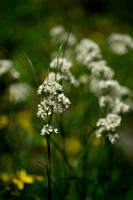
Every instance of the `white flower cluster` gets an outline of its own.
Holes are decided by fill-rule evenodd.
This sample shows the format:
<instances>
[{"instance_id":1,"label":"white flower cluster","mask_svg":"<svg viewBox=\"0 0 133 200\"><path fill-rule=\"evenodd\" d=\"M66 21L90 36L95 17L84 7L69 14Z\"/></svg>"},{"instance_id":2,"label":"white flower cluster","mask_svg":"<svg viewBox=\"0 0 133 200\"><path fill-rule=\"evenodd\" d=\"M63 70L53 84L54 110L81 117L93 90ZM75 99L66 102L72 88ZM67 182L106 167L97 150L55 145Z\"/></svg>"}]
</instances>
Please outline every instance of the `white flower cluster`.
<instances>
[{"instance_id":1,"label":"white flower cluster","mask_svg":"<svg viewBox=\"0 0 133 200\"><path fill-rule=\"evenodd\" d=\"M128 112L132 109L131 108L129 104L127 104L126 100L130 97L131 93L129 89L120 85L116 80L110 79L108 80L102 80L95 82L95 89L93 92L96 94L98 94L99 104L100 107L105 109L105 112L108 114L106 118L104 119L100 119L97 124L98 128L100 125L100 128L96 131L96 135L99 136L100 136L106 131L108 139L110 140L110 142L114 144L119 137L119 135L113 133L117 130L110 129L108 123L112 124L112 128L114 125L113 119L115 122L115 120L119 123L116 123L116 127L120 125L121 120L120 114L123 114ZM106 125L101 126L103 122L103 124L105 123ZM111 116L111 118L108 117Z\"/></svg>"},{"instance_id":2,"label":"white flower cluster","mask_svg":"<svg viewBox=\"0 0 133 200\"><path fill-rule=\"evenodd\" d=\"M68 59L64 58L58 58L60 59L55 58L55 60L54 58L50 64L50 68L56 69L56 67L59 72L54 76L59 80L66 80L70 82L70 84L75 85L73 86L77 87L79 83L78 82L72 74L70 70L70 69L72 66L71 60L70 62Z\"/></svg>"},{"instance_id":3,"label":"white flower cluster","mask_svg":"<svg viewBox=\"0 0 133 200\"><path fill-rule=\"evenodd\" d=\"M119 137L119 136L116 132L117 129L120 125L121 121L121 117L118 115L111 113L112 114L108 114L106 118L102 118L98 120L97 125L98 129L99 128L96 132L96 136L98 137L102 136L103 133L107 133L106 135L109 139L111 143L115 143L116 141Z\"/></svg>"},{"instance_id":4,"label":"white flower cluster","mask_svg":"<svg viewBox=\"0 0 133 200\"><path fill-rule=\"evenodd\" d=\"M102 58L100 51L100 49L98 45L91 40L89 39L82 39L78 45L76 46L75 50L76 56L76 60L81 64L88 66L88 65L90 62L98 60Z\"/></svg>"},{"instance_id":5,"label":"white flower cluster","mask_svg":"<svg viewBox=\"0 0 133 200\"><path fill-rule=\"evenodd\" d=\"M122 55L127 54L129 49L133 49L133 38L130 36L126 34L123 34L113 33L109 36L108 41L109 42L111 51L115 54Z\"/></svg>"},{"instance_id":6,"label":"white flower cluster","mask_svg":"<svg viewBox=\"0 0 133 200\"><path fill-rule=\"evenodd\" d=\"M55 60L54 58L50 64L50 68L57 68L57 66L60 70L61 71L63 72L69 70L72 66L71 60L70 62L68 59L64 58L58 58L60 59L55 58ZM58 63L58 67L57 65Z\"/></svg>"},{"instance_id":7,"label":"white flower cluster","mask_svg":"<svg viewBox=\"0 0 133 200\"><path fill-rule=\"evenodd\" d=\"M20 77L19 71L18 73L14 68L13 70L13 64L11 60L7 60L3 59L4 60L0 60L0 76L4 75L5 74L9 74L12 78L16 78L15 79Z\"/></svg>"},{"instance_id":8,"label":"white flower cluster","mask_svg":"<svg viewBox=\"0 0 133 200\"><path fill-rule=\"evenodd\" d=\"M71 67L72 67L72 63L66 59L61 58L53 60L50 65L51 68L56 69L58 68L59 72L55 75L54 73L49 75L46 80L55 80L55 78L60 81L62 79L67 80L71 83L75 85L81 84L89 85L90 91L97 96L99 103L100 109L101 107L106 117L98 120L96 134L98 137L105 133L111 143L115 143L119 136L116 132L116 129L120 126L121 120L121 116L119 115L129 112L131 109L131 103L130 98L132 95L131 91L127 87L121 86L117 80L113 79L115 74L112 68L108 66L105 60L103 60L99 46L91 40L85 38L80 41L74 48L74 52L73 57L75 54L76 63L86 67L89 71L88 75L81 75L78 80L78 84L75 82L77 82L70 71ZM109 38L109 42L111 46L112 51L120 55L127 53L129 48L133 49L133 39L129 35L125 35L113 33ZM51 30L51 36L56 35L55 39L56 37L60 39L65 31L64 27L57 27ZM66 99L63 96L62 99ZM58 110L60 110L57 105ZM57 38L57 44L58 40Z\"/></svg>"},{"instance_id":9,"label":"white flower cluster","mask_svg":"<svg viewBox=\"0 0 133 200\"><path fill-rule=\"evenodd\" d=\"M51 36L54 43L57 44L61 44L63 41L64 43L68 35L68 33L63 26L60 25L60 26L53 27L50 31L50 36ZM75 36L71 33L70 32L69 37L67 43L67 45L72 46L76 44L77 40Z\"/></svg>"},{"instance_id":10,"label":"white flower cluster","mask_svg":"<svg viewBox=\"0 0 133 200\"><path fill-rule=\"evenodd\" d=\"M98 128L100 122L106 123L108 127L111 127L111 122L113 127L114 125L112 118L114 118L115 121L116 118L121 119L120 114L129 112L131 107L127 104L126 100L131 94L130 90L127 88L120 85L117 81L113 79L114 75L114 71L107 65L106 61L103 60L100 51L99 46L92 41L88 39L83 39L76 47L75 51L76 53L76 59L80 64L85 65L90 72L90 90L98 97L99 101L99 107L104 108L105 114L108 116L104 119L101 119L97 124ZM96 135L101 136L106 130L108 138L110 142L114 143L118 137L118 134L114 134L115 130L116 129L112 130L104 126L100 126L100 128L96 131ZM80 82L85 83L85 84L89 82L87 76L84 80L83 77L79 77ZM129 39L125 39L125 41L129 41ZM121 121L122 120L119 120L119 126ZM110 122L110 126L108 125ZM112 117L111 119L110 116Z\"/></svg>"},{"instance_id":11,"label":"white flower cluster","mask_svg":"<svg viewBox=\"0 0 133 200\"><path fill-rule=\"evenodd\" d=\"M38 109L37 116L42 118L42 119L46 121L47 124L43 128L41 132L42 136L45 133L49 134L52 132L56 132L54 133L58 132L54 130L57 130L48 125L51 121L50 120L54 112L57 113L61 113L66 109L68 108L70 104L71 104L69 99L64 95L62 86L58 83L54 81L55 82L47 82L43 81L45 82L39 86L38 91L37 90L38 95L42 95L43 96L40 102L40 104L38 104Z\"/></svg>"},{"instance_id":12,"label":"white flower cluster","mask_svg":"<svg viewBox=\"0 0 133 200\"><path fill-rule=\"evenodd\" d=\"M91 62L88 66L88 69L92 70L91 71L92 76L93 76L99 79L112 79L114 75L114 73L112 69L108 66L107 65L106 61L102 60L98 60L100 61Z\"/></svg>"},{"instance_id":13,"label":"white flower cluster","mask_svg":"<svg viewBox=\"0 0 133 200\"><path fill-rule=\"evenodd\" d=\"M26 83L22 82L20 83L14 83L9 86L9 98L11 102L17 103L26 101L32 93L33 90L32 90L31 86Z\"/></svg>"},{"instance_id":14,"label":"white flower cluster","mask_svg":"<svg viewBox=\"0 0 133 200\"><path fill-rule=\"evenodd\" d=\"M54 133L58 133L58 129L55 128L50 125L46 124L47 125L44 125L41 131L41 135Z\"/></svg>"}]
</instances>

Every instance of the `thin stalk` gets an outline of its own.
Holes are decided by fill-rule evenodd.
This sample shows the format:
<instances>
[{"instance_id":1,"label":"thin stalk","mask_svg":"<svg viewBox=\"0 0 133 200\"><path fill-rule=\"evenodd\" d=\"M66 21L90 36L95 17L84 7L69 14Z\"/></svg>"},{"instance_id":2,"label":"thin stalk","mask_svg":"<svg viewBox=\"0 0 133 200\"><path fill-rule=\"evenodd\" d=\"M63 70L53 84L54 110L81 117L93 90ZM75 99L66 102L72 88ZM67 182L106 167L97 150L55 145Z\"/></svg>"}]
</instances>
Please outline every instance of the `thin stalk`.
<instances>
[{"instance_id":1,"label":"thin stalk","mask_svg":"<svg viewBox=\"0 0 133 200\"><path fill-rule=\"evenodd\" d=\"M50 145L50 135L46 135L47 144L48 158L48 170L47 174L48 178L48 200L51 200L51 158Z\"/></svg>"},{"instance_id":2,"label":"thin stalk","mask_svg":"<svg viewBox=\"0 0 133 200\"><path fill-rule=\"evenodd\" d=\"M113 145L109 143L108 145L109 151L109 155L108 153L109 158L109 162L108 166L109 164L108 173L108 183L109 181L108 190L108 195L110 200L111 196L111 184L112 180L111 182L111 176L113 164Z\"/></svg>"},{"instance_id":3,"label":"thin stalk","mask_svg":"<svg viewBox=\"0 0 133 200\"><path fill-rule=\"evenodd\" d=\"M65 145L66 147L65 142L65 137L64 126L63 117L63 113L61 113L60 122L60 130L62 138L63 146L63 151L65 155L66 153L66 148Z\"/></svg>"}]
</instances>

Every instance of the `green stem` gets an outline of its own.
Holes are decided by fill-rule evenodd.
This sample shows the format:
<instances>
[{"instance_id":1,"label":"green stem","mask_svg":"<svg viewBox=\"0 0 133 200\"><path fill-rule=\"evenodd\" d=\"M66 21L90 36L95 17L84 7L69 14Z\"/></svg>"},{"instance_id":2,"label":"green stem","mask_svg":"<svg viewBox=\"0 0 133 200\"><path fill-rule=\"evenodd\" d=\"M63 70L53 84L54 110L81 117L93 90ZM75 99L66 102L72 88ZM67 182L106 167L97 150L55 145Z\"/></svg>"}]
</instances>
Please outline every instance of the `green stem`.
<instances>
[{"instance_id":1,"label":"green stem","mask_svg":"<svg viewBox=\"0 0 133 200\"><path fill-rule=\"evenodd\" d=\"M51 200L51 158L50 145L50 135L46 135L47 144L48 158L48 174L47 172L48 180L48 200Z\"/></svg>"}]
</instances>

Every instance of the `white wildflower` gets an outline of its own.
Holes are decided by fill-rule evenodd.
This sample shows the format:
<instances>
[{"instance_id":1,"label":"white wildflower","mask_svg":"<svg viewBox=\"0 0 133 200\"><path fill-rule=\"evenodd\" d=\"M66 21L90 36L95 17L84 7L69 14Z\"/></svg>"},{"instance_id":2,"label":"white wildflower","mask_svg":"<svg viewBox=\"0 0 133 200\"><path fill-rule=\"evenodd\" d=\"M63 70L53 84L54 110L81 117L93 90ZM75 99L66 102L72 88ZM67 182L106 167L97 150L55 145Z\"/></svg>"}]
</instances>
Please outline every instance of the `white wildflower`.
<instances>
[{"instance_id":1,"label":"white wildflower","mask_svg":"<svg viewBox=\"0 0 133 200\"><path fill-rule=\"evenodd\" d=\"M38 109L37 116L40 117L45 120L45 118L51 115L53 111L54 106L55 108L55 103L53 99L52 97L51 99L51 95L50 97L46 99L44 98L40 103L39 105L38 103Z\"/></svg>"},{"instance_id":2,"label":"white wildflower","mask_svg":"<svg viewBox=\"0 0 133 200\"><path fill-rule=\"evenodd\" d=\"M10 85L9 88L9 97L10 101L16 103L26 101L28 97L32 94L32 90L31 86L26 83L22 82L23 83L15 83Z\"/></svg>"},{"instance_id":3,"label":"white wildflower","mask_svg":"<svg viewBox=\"0 0 133 200\"><path fill-rule=\"evenodd\" d=\"M71 104L69 99L64 95L62 86L58 83L54 81L55 82L45 82L39 86L38 90L37 92L39 96L41 94L43 97L38 105L38 107L37 116L40 117L47 122L47 119L49 123L49 120L55 111L55 113L62 113L63 111L64 110L68 108L70 104ZM48 132L46 131L47 130L45 126L42 130L42 136L45 133L47 132L48 133L49 131L50 134L50 128L49 130L48 128ZM53 133L53 128L52 131Z\"/></svg>"},{"instance_id":4,"label":"white wildflower","mask_svg":"<svg viewBox=\"0 0 133 200\"><path fill-rule=\"evenodd\" d=\"M60 81L62 78L61 74L58 72L59 73L49 72L47 77L46 77L44 81L45 83L50 82L54 82L56 78L57 81Z\"/></svg>"},{"instance_id":5,"label":"white wildflower","mask_svg":"<svg viewBox=\"0 0 133 200\"><path fill-rule=\"evenodd\" d=\"M60 26L53 27L50 31L50 35L52 38L53 42L57 44L62 44L60 43L65 42L66 38L67 40L68 33L62 25L58 25ZM72 46L76 44L77 40L75 36L73 35L75 34L70 33L69 36L67 43L67 45Z\"/></svg>"},{"instance_id":6,"label":"white wildflower","mask_svg":"<svg viewBox=\"0 0 133 200\"><path fill-rule=\"evenodd\" d=\"M10 72L10 71L12 68L12 61L10 60L0 60L0 76L6 73Z\"/></svg>"},{"instance_id":7,"label":"white wildflower","mask_svg":"<svg viewBox=\"0 0 133 200\"><path fill-rule=\"evenodd\" d=\"M70 62L68 59L64 58L59 58L58 61L56 57L55 60L54 58L50 64L50 67L53 68L57 68L57 62L58 64L58 69L59 73L58 71L58 76L57 78L69 81L70 83L76 87L79 85L79 82L75 79L70 70L70 69L72 66L71 60Z\"/></svg>"},{"instance_id":8,"label":"white wildflower","mask_svg":"<svg viewBox=\"0 0 133 200\"><path fill-rule=\"evenodd\" d=\"M117 114L121 113L125 113L129 112L130 108L131 107L127 104L123 102L118 98L116 100L115 98L114 105L112 111L112 112Z\"/></svg>"},{"instance_id":9,"label":"white wildflower","mask_svg":"<svg viewBox=\"0 0 133 200\"><path fill-rule=\"evenodd\" d=\"M88 65L88 67L91 71L93 77L94 75L96 78L105 79L112 79L114 75L114 74L113 70L109 67L107 66L106 61L102 60L98 61L92 62Z\"/></svg>"},{"instance_id":10,"label":"white wildflower","mask_svg":"<svg viewBox=\"0 0 133 200\"><path fill-rule=\"evenodd\" d=\"M52 38L53 42L59 44L57 43L61 43L64 39L65 32L65 28L63 26L59 25L60 26L53 27L50 31L50 35Z\"/></svg>"},{"instance_id":11,"label":"white wildflower","mask_svg":"<svg viewBox=\"0 0 133 200\"><path fill-rule=\"evenodd\" d=\"M122 96L127 97L132 95L132 93L130 89L124 86L122 86L120 85L119 95Z\"/></svg>"},{"instance_id":12,"label":"white wildflower","mask_svg":"<svg viewBox=\"0 0 133 200\"><path fill-rule=\"evenodd\" d=\"M100 51L99 46L91 40L89 39L82 39L78 45L77 45L75 49L76 55L76 59L79 63L87 66L90 62L97 60L102 58Z\"/></svg>"},{"instance_id":13,"label":"white wildflower","mask_svg":"<svg viewBox=\"0 0 133 200\"><path fill-rule=\"evenodd\" d=\"M119 95L120 85L118 82L118 81L112 79L110 80L100 80L98 86L99 89L101 93L106 94Z\"/></svg>"},{"instance_id":14,"label":"white wildflower","mask_svg":"<svg viewBox=\"0 0 133 200\"><path fill-rule=\"evenodd\" d=\"M54 133L58 133L58 129L55 128L50 125L46 124L47 125L44 125L41 131L41 135Z\"/></svg>"},{"instance_id":15,"label":"white wildflower","mask_svg":"<svg viewBox=\"0 0 133 200\"><path fill-rule=\"evenodd\" d=\"M11 69L10 72L11 77L15 79L18 79L20 77L20 73L14 69Z\"/></svg>"},{"instance_id":16,"label":"white wildflower","mask_svg":"<svg viewBox=\"0 0 133 200\"><path fill-rule=\"evenodd\" d=\"M108 95L104 95L106 96L101 96L99 100L99 103L100 107L108 107L109 110L113 113L118 114L122 113L126 113L130 111L130 106L126 103L122 101L122 100L118 98L114 98Z\"/></svg>"},{"instance_id":17,"label":"white wildflower","mask_svg":"<svg viewBox=\"0 0 133 200\"><path fill-rule=\"evenodd\" d=\"M126 34L124 34L112 33L108 39L109 45L110 43L110 48L114 54L122 55L127 54L129 49L133 49L133 38L130 36Z\"/></svg>"},{"instance_id":18,"label":"white wildflower","mask_svg":"<svg viewBox=\"0 0 133 200\"><path fill-rule=\"evenodd\" d=\"M120 126L121 121L121 117L118 115L111 113L112 114L108 114L106 118L102 118L98 120L97 125L98 128L99 126L98 130L95 131L96 137L101 137L103 133L106 133L106 135L111 143L114 144L119 137L120 136L116 133L115 133L117 128Z\"/></svg>"},{"instance_id":19,"label":"white wildflower","mask_svg":"<svg viewBox=\"0 0 133 200\"><path fill-rule=\"evenodd\" d=\"M58 67L58 71L59 70L63 72L70 69L72 66L71 60L70 62L68 59L64 58L58 58L60 59L55 58L55 60L54 58L50 64L50 68L57 68ZM57 65L58 63L58 66Z\"/></svg>"},{"instance_id":20,"label":"white wildflower","mask_svg":"<svg viewBox=\"0 0 133 200\"><path fill-rule=\"evenodd\" d=\"M13 62L10 60L2 59L4 60L0 60L0 76L4 75L5 74L9 74L12 78L17 79L20 77L20 73L13 68Z\"/></svg>"},{"instance_id":21,"label":"white wildflower","mask_svg":"<svg viewBox=\"0 0 133 200\"><path fill-rule=\"evenodd\" d=\"M107 136L109 140L112 144L117 143L115 142L119 139L119 135L117 133L115 134L108 134Z\"/></svg>"},{"instance_id":22,"label":"white wildflower","mask_svg":"<svg viewBox=\"0 0 133 200\"><path fill-rule=\"evenodd\" d=\"M57 110L57 112L61 112L59 113L63 112L63 110L67 109L71 103L69 99L62 93L58 95L57 106L58 107L54 110L56 111Z\"/></svg>"},{"instance_id":23,"label":"white wildflower","mask_svg":"<svg viewBox=\"0 0 133 200\"><path fill-rule=\"evenodd\" d=\"M102 133L106 131L105 127L100 127L99 129L95 131L96 136L97 138L102 136Z\"/></svg>"},{"instance_id":24,"label":"white wildflower","mask_svg":"<svg viewBox=\"0 0 133 200\"><path fill-rule=\"evenodd\" d=\"M72 46L74 46L77 42L77 40L74 34L70 33L68 38L67 45ZM69 33L66 33L66 39L68 34Z\"/></svg>"},{"instance_id":25,"label":"white wildflower","mask_svg":"<svg viewBox=\"0 0 133 200\"><path fill-rule=\"evenodd\" d=\"M96 135L97 137L102 135L102 133L106 132L110 134L116 131L116 130L120 125L121 121L121 117L118 115L111 113L109 114L108 114L106 118L102 118L98 120L97 124L97 128L98 127L100 128L96 131Z\"/></svg>"},{"instance_id":26,"label":"white wildflower","mask_svg":"<svg viewBox=\"0 0 133 200\"><path fill-rule=\"evenodd\" d=\"M48 83L45 82L39 86L38 90L37 91L38 95L41 94L45 94L46 93L54 95L58 94L58 93L63 91L61 90L63 90L61 85L55 81L53 82L46 82Z\"/></svg>"},{"instance_id":27,"label":"white wildflower","mask_svg":"<svg viewBox=\"0 0 133 200\"><path fill-rule=\"evenodd\" d=\"M114 104L113 98L111 96L107 95L103 96L101 96L99 100L99 103L100 107L104 107L108 106L112 108L112 107Z\"/></svg>"}]
</instances>

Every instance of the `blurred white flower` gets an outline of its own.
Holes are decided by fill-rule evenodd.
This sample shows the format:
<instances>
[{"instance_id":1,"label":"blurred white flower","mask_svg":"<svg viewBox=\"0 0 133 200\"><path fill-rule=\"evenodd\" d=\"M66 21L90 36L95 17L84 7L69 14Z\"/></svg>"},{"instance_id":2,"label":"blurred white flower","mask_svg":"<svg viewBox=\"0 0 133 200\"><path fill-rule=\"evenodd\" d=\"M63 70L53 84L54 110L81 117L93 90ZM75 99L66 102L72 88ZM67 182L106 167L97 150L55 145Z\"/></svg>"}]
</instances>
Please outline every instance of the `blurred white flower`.
<instances>
[{"instance_id":1,"label":"blurred white flower","mask_svg":"<svg viewBox=\"0 0 133 200\"><path fill-rule=\"evenodd\" d=\"M4 60L0 60L0 76L4 75L5 74L9 74L12 78L17 79L20 77L20 73L13 68L13 62L10 60L2 59Z\"/></svg>"},{"instance_id":2,"label":"blurred white flower","mask_svg":"<svg viewBox=\"0 0 133 200\"><path fill-rule=\"evenodd\" d=\"M111 51L115 54L122 55L127 54L129 49L133 49L133 39L130 35L124 34L113 33L109 36L108 41L109 42Z\"/></svg>"},{"instance_id":3,"label":"blurred white flower","mask_svg":"<svg viewBox=\"0 0 133 200\"><path fill-rule=\"evenodd\" d=\"M119 138L119 136L116 132L115 134L109 134L107 135L109 140L112 144L116 143Z\"/></svg>"},{"instance_id":4,"label":"blurred white flower","mask_svg":"<svg viewBox=\"0 0 133 200\"><path fill-rule=\"evenodd\" d=\"M101 59L102 57L101 55L99 46L91 40L89 39L82 39L78 45L76 46L75 50L76 56L76 60L81 64L88 66L90 62Z\"/></svg>"},{"instance_id":5,"label":"blurred white flower","mask_svg":"<svg viewBox=\"0 0 133 200\"><path fill-rule=\"evenodd\" d=\"M73 85L76 87L80 86L79 85L79 83L72 74L70 70L70 69L72 66L72 62L65 58L58 58L60 59L55 58L55 60L54 58L50 64L50 68L56 69L56 67L59 72L57 74L57 79L60 80L58 79L62 80L60 79L64 80L63 79L68 81ZM58 64L58 68L57 66Z\"/></svg>"},{"instance_id":6,"label":"blurred white flower","mask_svg":"<svg viewBox=\"0 0 133 200\"><path fill-rule=\"evenodd\" d=\"M9 98L11 102L17 103L21 102L26 101L29 96L31 95L33 90L32 90L31 86L26 83L22 82L23 83L14 83L9 86Z\"/></svg>"},{"instance_id":7,"label":"blurred white flower","mask_svg":"<svg viewBox=\"0 0 133 200\"><path fill-rule=\"evenodd\" d=\"M45 79L44 83L45 81L45 83L50 82L54 82L56 78L57 81L59 81L63 78L62 77L60 73L49 72L46 78Z\"/></svg>"},{"instance_id":8,"label":"blurred white flower","mask_svg":"<svg viewBox=\"0 0 133 200\"><path fill-rule=\"evenodd\" d=\"M12 68L12 61L10 60L0 60L0 76L8 72L10 72L10 71Z\"/></svg>"},{"instance_id":9,"label":"blurred white flower","mask_svg":"<svg viewBox=\"0 0 133 200\"><path fill-rule=\"evenodd\" d=\"M57 66L59 71L60 70L63 72L70 69L72 66L71 60L70 62L68 59L64 58L58 58L60 59L55 58L55 60L54 58L50 64L50 68L57 68ZM58 66L57 65L58 63Z\"/></svg>"},{"instance_id":10,"label":"blurred white flower","mask_svg":"<svg viewBox=\"0 0 133 200\"><path fill-rule=\"evenodd\" d=\"M50 35L52 39L52 41L56 44L60 44L64 42L65 42L66 38L67 40L68 33L62 25L57 26L53 27L50 31ZM70 33L68 38L67 43L68 46L72 46L76 44L77 40L75 36L73 35L75 34Z\"/></svg>"},{"instance_id":11,"label":"blurred white flower","mask_svg":"<svg viewBox=\"0 0 133 200\"><path fill-rule=\"evenodd\" d=\"M94 75L96 78L103 79L112 79L114 75L114 71L108 66L107 65L106 61L102 60L98 61L92 62L88 65L88 69L90 69L93 77Z\"/></svg>"}]
</instances>

